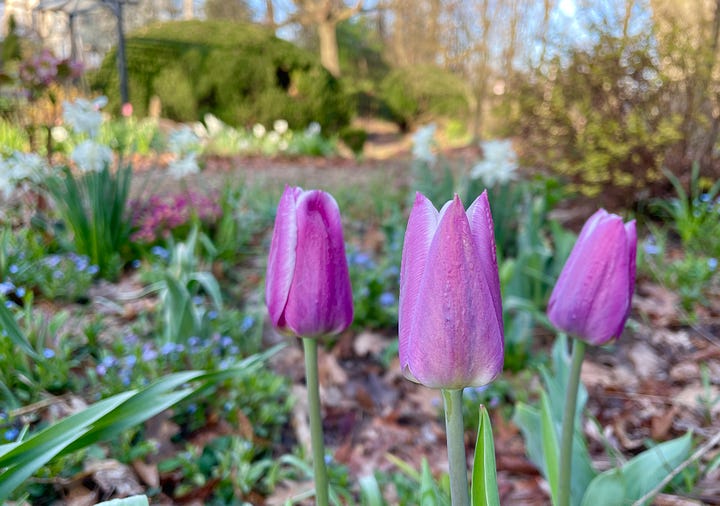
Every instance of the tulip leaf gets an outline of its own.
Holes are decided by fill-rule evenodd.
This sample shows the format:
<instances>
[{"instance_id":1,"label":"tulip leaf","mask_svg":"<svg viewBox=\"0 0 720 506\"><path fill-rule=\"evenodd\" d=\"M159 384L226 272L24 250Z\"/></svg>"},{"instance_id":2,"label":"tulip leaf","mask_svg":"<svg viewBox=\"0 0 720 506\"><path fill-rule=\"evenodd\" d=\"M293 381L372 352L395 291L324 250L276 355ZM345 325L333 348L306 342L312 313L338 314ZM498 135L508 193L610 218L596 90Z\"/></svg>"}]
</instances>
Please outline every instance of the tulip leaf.
<instances>
[{"instance_id":1,"label":"tulip leaf","mask_svg":"<svg viewBox=\"0 0 720 506\"><path fill-rule=\"evenodd\" d=\"M31 357L36 360L41 358L33 348L32 346L20 329L14 316L6 306L4 297L0 297L0 327L13 343Z\"/></svg>"},{"instance_id":2,"label":"tulip leaf","mask_svg":"<svg viewBox=\"0 0 720 506\"><path fill-rule=\"evenodd\" d=\"M361 497L361 504L364 506L385 506L385 502L379 485L376 478L373 473L359 478L359 482Z\"/></svg>"},{"instance_id":3,"label":"tulip leaf","mask_svg":"<svg viewBox=\"0 0 720 506\"><path fill-rule=\"evenodd\" d=\"M542 445L543 454L545 462L546 477L550 486L553 503L556 503L558 495L559 487L558 477L559 471L559 447L557 433L553 419L548 396L545 391L541 391L540 418Z\"/></svg>"},{"instance_id":4,"label":"tulip leaf","mask_svg":"<svg viewBox=\"0 0 720 506\"><path fill-rule=\"evenodd\" d=\"M691 450L691 431L681 437L658 445L638 455L619 468L611 469L597 476L589 485L582 502L582 506L613 506L619 504L630 504L638 500L658 486L665 477L688 457Z\"/></svg>"},{"instance_id":5,"label":"tulip leaf","mask_svg":"<svg viewBox=\"0 0 720 506\"><path fill-rule=\"evenodd\" d=\"M497 482L494 443L490 418L487 409L481 404L480 411L479 424L474 459L472 477L472 506L500 506Z\"/></svg>"},{"instance_id":6,"label":"tulip leaf","mask_svg":"<svg viewBox=\"0 0 720 506\"><path fill-rule=\"evenodd\" d=\"M545 437L549 439L553 436L542 431L552 426L555 430L555 441L559 440L561 429L566 387L569 375L570 361L566 336L559 336L552 350L553 364L552 370L544 368L541 371L545 395L547 400L544 413L541 406L535 407L520 403L516 406L513 420L522 431L528 457L548 481L550 481L545 452ZM571 505L579 506L589 484L597 474L592 466L589 454L582 433L579 419L587 398L587 392L581 384L579 390L576 416L575 433L573 437L571 489ZM552 424L546 422L543 428L543 417L548 420L549 413ZM556 444L554 452L557 456L558 448Z\"/></svg>"}]
</instances>

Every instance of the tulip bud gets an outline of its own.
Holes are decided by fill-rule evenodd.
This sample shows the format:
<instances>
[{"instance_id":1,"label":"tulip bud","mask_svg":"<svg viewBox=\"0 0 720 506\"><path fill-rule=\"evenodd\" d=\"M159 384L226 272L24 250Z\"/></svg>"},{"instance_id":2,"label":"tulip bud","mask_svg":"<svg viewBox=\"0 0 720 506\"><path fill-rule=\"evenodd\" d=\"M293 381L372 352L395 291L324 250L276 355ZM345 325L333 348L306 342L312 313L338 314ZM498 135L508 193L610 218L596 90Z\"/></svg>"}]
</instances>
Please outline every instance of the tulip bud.
<instances>
[{"instance_id":1,"label":"tulip bud","mask_svg":"<svg viewBox=\"0 0 720 506\"><path fill-rule=\"evenodd\" d=\"M547 312L550 321L560 330L594 345L600 345L621 335L630 312L636 272L636 229L634 220L624 225L622 218L600 209L585 223L555 286L549 301Z\"/></svg>"},{"instance_id":2,"label":"tulip bud","mask_svg":"<svg viewBox=\"0 0 720 506\"><path fill-rule=\"evenodd\" d=\"M330 194L317 190L305 191L297 187L286 187L279 204L270 249L267 269L266 300L272 324L280 330L304 337L314 337L342 332L350 325L353 317L352 295L344 244L340 213L337 203Z\"/></svg>"},{"instance_id":3,"label":"tulip bud","mask_svg":"<svg viewBox=\"0 0 720 506\"><path fill-rule=\"evenodd\" d=\"M427 198L418 192L409 220L403 248L400 284L399 317L399 351L401 368L407 378L432 388L455 389L488 384L502 372L504 344L500 289L492 219L485 191L466 211L457 195L438 212Z\"/></svg>"}]
</instances>

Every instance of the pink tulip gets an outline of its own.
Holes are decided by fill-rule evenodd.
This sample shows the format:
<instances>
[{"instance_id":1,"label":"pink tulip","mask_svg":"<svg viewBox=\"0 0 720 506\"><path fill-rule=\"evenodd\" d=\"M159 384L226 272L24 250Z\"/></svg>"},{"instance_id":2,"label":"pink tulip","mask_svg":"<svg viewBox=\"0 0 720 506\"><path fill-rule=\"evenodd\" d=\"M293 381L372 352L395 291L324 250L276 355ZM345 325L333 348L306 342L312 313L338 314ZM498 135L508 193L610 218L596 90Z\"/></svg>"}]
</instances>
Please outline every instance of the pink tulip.
<instances>
[{"instance_id":1,"label":"pink tulip","mask_svg":"<svg viewBox=\"0 0 720 506\"><path fill-rule=\"evenodd\" d=\"M432 388L455 389L488 384L502 372L504 344L500 289L492 217L485 191L466 211L457 195L438 212L427 198L418 192L409 220L403 249L400 284L399 317L399 351L401 368L407 378Z\"/></svg>"},{"instance_id":2,"label":"pink tulip","mask_svg":"<svg viewBox=\"0 0 720 506\"><path fill-rule=\"evenodd\" d=\"M553 290L548 306L547 314L551 322L560 330L594 345L600 345L621 335L630 312L632 296L634 290L636 270L636 229L634 220L624 225L622 218L600 209L586 222Z\"/></svg>"},{"instance_id":3,"label":"pink tulip","mask_svg":"<svg viewBox=\"0 0 720 506\"><path fill-rule=\"evenodd\" d=\"M305 191L298 187L286 187L278 207L267 266L266 299L272 324L280 330L304 337L314 337L342 332L350 325L353 317L352 295L344 244L340 213L337 203L330 194L317 190Z\"/></svg>"}]
</instances>

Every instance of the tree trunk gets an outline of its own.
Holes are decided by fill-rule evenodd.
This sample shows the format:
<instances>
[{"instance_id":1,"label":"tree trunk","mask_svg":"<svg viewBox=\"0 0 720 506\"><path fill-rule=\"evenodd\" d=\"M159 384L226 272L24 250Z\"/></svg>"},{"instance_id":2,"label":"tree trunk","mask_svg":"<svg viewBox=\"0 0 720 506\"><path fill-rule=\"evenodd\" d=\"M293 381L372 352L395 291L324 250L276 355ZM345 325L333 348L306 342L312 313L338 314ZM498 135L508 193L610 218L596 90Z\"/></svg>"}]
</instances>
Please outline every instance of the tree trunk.
<instances>
[{"instance_id":1,"label":"tree trunk","mask_svg":"<svg viewBox=\"0 0 720 506\"><path fill-rule=\"evenodd\" d=\"M194 19L194 0L183 0L183 5L182 9L183 19L188 20Z\"/></svg>"},{"instance_id":2,"label":"tree trunk","mask_svg":"<svg viewBox=\"0 0 720 506\"><path fill-rule=\"evenodd\" d=\"M336 29L336 22L332 20L325 20L317 25L320 48L320 55L321 63L334 77L340 77L341 74Z\"/></svg>"}]
</instances>

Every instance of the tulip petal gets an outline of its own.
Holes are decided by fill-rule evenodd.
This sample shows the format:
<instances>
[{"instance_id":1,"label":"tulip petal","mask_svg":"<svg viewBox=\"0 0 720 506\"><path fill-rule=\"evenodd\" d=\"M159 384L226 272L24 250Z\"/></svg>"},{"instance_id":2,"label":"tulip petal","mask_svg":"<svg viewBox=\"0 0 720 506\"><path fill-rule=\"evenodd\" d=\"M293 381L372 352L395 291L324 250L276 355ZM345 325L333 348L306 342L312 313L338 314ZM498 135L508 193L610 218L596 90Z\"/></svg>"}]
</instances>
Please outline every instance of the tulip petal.
<instances>
[{"instance_id":1,"label":"tulip petal","mask_svg":"<svg viewBox=\"0 0 720 506\"><path fill-rule=\"evenodd\" d=\"M475 240L482 266L482 270L486 277L495 308L498 320L502 325L502 309L500 297L500 287L493 219L491 214L491 210L486 190L472 204L467 210L467 214L472 234Z\"/></svg>"},{"instance_id":2,"label":"tulip petal","mask_svg":"<svg viewBox=\"0 0 720 506\"><path fill-rule=\"evenodd\" d=\"M266 282L266 302L271 320L274 326L281 328L285 327L283 314L286 305L295 268L296 256L297 234L296 203L297 188L286 186L279 203L271 242L268 260Z\"/></svg>"},{"instance_id":3,"label":"tulip petal","mask_svg":"<svg viewBox=\"0 0 720 506\"><path fill-rule=\"evenodd\" d=\"M628 288L628 295L627 308L623 319L614 335L615 337L619 337L623 331L627 320L630 314L632 306L632 300L635 286L636 274L636 261L637 239L636 224L635 219L625 224L625 229L627 241L627 254L629 259Z\"/></svg>"},{"instance_id":4,"label":"tulip petal","mask_svg":"<svg viewBox=\"0 0 720 506\"><path fill-rule=\"evenodd\" d=\"M407 348L408 338L417 301L419 296L420 286L426 266L429 249L438 223L438 212L430 201L424 196L418 192L409 219L404 239L400 278L400 291L398 317L399 321L399 357L402 368L407 362Z\"/></svg>"},{"instance_id":5,"label":"tulip petal","mask_svg":"<svg viewBox=\"0 0 720 506\"><path fill-rule=\"evenodd\" d=\"M407 363L402 367L406 375L431 388L462 388L468 386L481 386L489 383L501 372L503 360L503 342L502 331L498 324L493 298L488 295L490 289L478 258L480 253L473 238L469 223L460 199L456 196L439 223L427 255L428 261L421 283L406 347Z\"/></svg>"},{"instance_id":6,"label":"tulip petal","mask_svg":"<svg viewBox=\"0 0 720 506\"><path fill-rule=\"evenodd\" d=\"M288 296L285 311L287 326L299 336L310 337L341 332L349 326L353 318L352 296L345 252L342 227L339 209L333 197L325 192L314 190L300 194L296 204L297 228L297 243L294 275Z\"/></svg>"},{"instance_id":7,"label":"tulip petal","mask_svg":"<svg viewBox=\"0 0 720 506\"><path fill-rule=\"evenodd\" d=\"M548 317L557 327L594 345L602 344L616 336L618 328L624 322L628 307L630 263L627 234L621 218L601 210L592 216L585 225L555 286L548 305Z\"/></svg>"}]
</instances>

